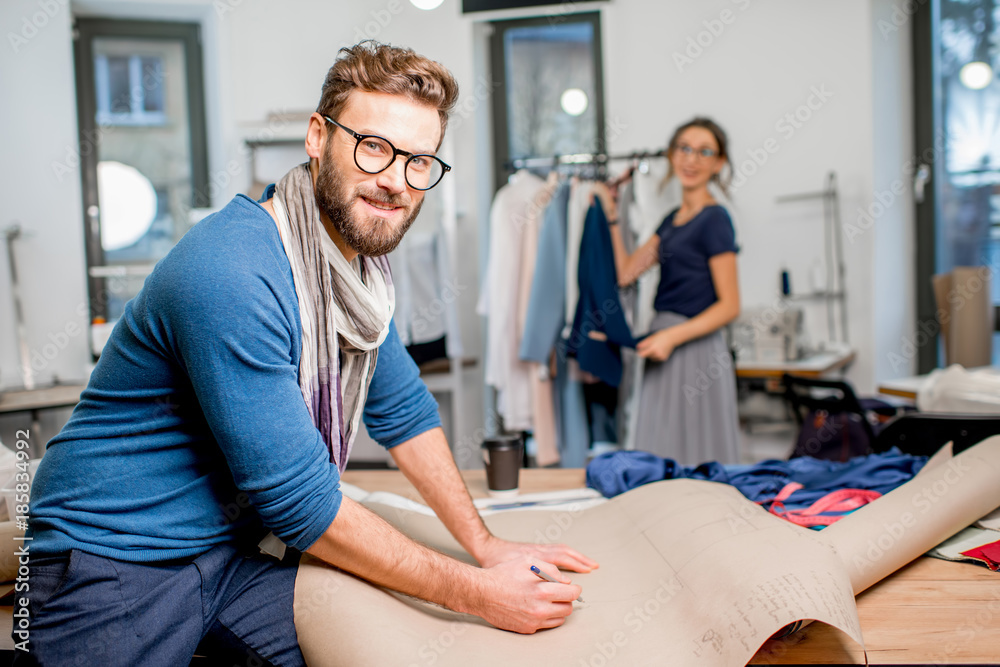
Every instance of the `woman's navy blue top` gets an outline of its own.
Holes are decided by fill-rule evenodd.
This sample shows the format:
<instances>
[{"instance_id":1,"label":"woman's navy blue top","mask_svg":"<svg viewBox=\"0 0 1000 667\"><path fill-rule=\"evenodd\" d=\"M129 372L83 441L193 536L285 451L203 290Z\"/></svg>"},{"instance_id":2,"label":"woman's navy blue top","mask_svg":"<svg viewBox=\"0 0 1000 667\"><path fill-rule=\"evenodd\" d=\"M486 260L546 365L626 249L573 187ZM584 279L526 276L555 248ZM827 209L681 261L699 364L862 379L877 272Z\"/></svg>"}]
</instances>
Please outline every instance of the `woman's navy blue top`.
<instances>
[{"instance_id":1,"label":"woman's navy blue top","mask_svg":"<svg viewBox=\"0 0 1000 667\"><path fill-rule=\"evenodd\" d=\"M738 252L733 224L725 208L717 204L705 207L683 226L673 226L677 209L668 214L656 232L660 239L659 256L661 271L660 281L654 304L655 311L669 311L689 317L695 317L718 300L708 261L711 257L728 252Z\"/></svg>"}]
</instances>

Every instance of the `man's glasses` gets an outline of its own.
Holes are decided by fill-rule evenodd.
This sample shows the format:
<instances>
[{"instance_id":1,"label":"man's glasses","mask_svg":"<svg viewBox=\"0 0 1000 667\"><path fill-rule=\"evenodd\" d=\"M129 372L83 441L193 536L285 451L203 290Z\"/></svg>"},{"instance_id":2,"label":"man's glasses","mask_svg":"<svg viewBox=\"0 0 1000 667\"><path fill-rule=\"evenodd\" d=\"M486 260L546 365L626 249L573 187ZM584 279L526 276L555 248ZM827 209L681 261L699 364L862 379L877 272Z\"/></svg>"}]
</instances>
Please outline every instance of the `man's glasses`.
<instances>
[{"instance_id":1,"label":"man's glasses","mask_svg":"<svg viewBox=\"0 0 1000 667\"><path fill-rule=\"evenodd\" d=\"M712 149L708 148L695 149L693 146L682 144L677 147L677 150L684 156L695 156L701 159L709 159L718 155L718 152Z\"/></svg>"},{"instance_id":2,"label":"man's glasses","mask_svg":"<svg viewBox=\"0 0 1000 667\"><path fill-rule=\"evenodd\" d=\"M398 156L402 155L406 159L404 173L407 185L416 190L426 191L438 184L446 172L450 171L451 167L432 154L415 154L395 148L391 142L379 136L360 134L324 115L326 120L353 136L357 141L354 152L354 159L357 167L366 173L377 174L389 168Z\"/></svg>"}]
</instances>

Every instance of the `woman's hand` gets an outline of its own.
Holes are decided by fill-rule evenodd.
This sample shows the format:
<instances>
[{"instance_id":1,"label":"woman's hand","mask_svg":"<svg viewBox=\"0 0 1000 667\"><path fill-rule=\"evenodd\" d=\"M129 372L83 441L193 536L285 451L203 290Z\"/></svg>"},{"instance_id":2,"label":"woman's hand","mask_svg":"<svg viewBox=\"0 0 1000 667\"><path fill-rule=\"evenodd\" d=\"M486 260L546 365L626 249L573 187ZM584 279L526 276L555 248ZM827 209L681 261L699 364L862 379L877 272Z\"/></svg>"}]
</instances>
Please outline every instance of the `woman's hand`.
<instances>
[{"instance_id":1,"label":"woman's hand","mask_svg":"<svg viewBox=\"0 0 1000 667\"><path fill-rule=\"evenodd\" d=\"M595 182L593 188L592 201L599 200L606 217L609 222L615 222L618 218L617 204L615 200L615 196L604 182Z\"/></svg>"},{"instance_id":2,"label":"woman's hand","mask_svg":"<svg viewBox=\"0 0 1000 667\"><path fill-rule=\"evenodd\" d=\"M672 328L668 328L656 332L650 335L638 343L636 348L638 356L655 361L663 362L667 360L675 349L680 343L676 338Z\"/></svg>"}]
</instances>

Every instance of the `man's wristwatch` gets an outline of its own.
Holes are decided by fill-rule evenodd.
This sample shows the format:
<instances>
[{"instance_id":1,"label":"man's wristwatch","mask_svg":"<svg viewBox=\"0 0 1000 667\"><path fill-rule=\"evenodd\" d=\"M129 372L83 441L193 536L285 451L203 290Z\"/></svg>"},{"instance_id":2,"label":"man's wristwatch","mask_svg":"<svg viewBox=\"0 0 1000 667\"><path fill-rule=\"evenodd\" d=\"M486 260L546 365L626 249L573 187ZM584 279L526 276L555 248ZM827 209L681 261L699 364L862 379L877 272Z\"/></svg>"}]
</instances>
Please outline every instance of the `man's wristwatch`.
<instances>
[{"instance_id":1,"label":"man's wristwatch","mask_svg":"<svg viewBox=\"0 0 1000 667\"><path fill-rule=\"evenodd\" d=\"M612 220L608 220L607 222L608 226L615 226L617 225L619 221L616 219Z\"/></svg>"}]
</instances>

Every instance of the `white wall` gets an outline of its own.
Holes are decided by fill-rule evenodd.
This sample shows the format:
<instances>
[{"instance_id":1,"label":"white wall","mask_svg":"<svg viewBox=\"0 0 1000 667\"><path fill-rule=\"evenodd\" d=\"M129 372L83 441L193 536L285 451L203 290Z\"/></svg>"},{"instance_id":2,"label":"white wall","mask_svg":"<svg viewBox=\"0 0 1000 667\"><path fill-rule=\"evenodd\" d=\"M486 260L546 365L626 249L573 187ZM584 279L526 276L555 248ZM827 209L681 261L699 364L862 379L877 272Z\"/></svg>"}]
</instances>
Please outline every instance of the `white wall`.
<instances>
[{"instance_id":1,"label":"white wall","mask_svg":"<svg viewBox=\"0 0 1000 667\"><path fill-rule=\"evenodd\" d=\"M38 385L50 382L55 378L78 381L84 377L87 357L87 309L81 190L78 168L78 142L70 12L64 5L54 1L46 10L36 1L10 0L0 4L0 25L4 36L0 51L0 79L3 83L3 102L0 106L0 144L3 148L0 178L5 187L3 212L0 216L0 231L17 221L24 232L16 244L16 259L31 357ZM0 387L22 385L6 248L0 252Z\"/></svg>"},{"instance_id":2,"label":"white wall","mask_svg":"<svg viewBox=\"0 0 1000 667\"><path fill-rule=\"evenodd\" d=\"M771 0L706 0L700 3L617 0L613 3L566 3L551 8L555 12L601 10L603 18L608 135L613 152L662 146L674 126L699 113L713 116L728 130L737 164L772 138L778 147L735 194L732 210L741 236L740 271L744 305L769 304L777 294L779 269L788 267L796 290L808 289L810 268L821 256L822 213L818 204L778 205L777 195L820 189L830 169L839 175L844 223L898 177L912 144L908 25L884 40L874 22L893 7L888 0ZM474 29L477 20L541 13L529 10L470 17L460 15L460 0L449 0L431 13L418 10L405 0L358 2L234 0L144 1L92 0L72 2L79 14L199 21L203 25L210 160L214 202L218 206L249 185L249 166L243 141L275 130L293 137L303 130L293 124L267 128L267 113L314 109L325 72L341 47L366 36L411 47L448 65L460 82L463 102L450 127L461 218L460 248L475 248L488 204L482 193L487 192L489 85L481 80L482 32ZM0 73L8 91L0 115L5 141L3 174L13 196L0 226L17 217L33 234L22 243L31 338L39 347L68 321L83 323L74 310L85 299L82 222L78 176L55 180L50 165L77 145L69 14L64 8L16 54L7 44L0 48ZM888 355L912 329L912 205L900 198L871 230L846 243L851 337L860 354L849 375L862 391L870 391L876 379L909 373L888 363ZM459 270L469 288L459 296L466 350L479 350L481 324L473 312L480 258L468 251ZM0 258L0 386L11 383L17 363L7 288L6 259ZM50 365L64 377L79 377L86 361L85 340L80 336ZM40 6L37 0L18 0L0 5L3 28L13 31ZM779 122L808 101L814 87L832 93L798 129ZM673 58L709 28L698 56L680 68ZM826 322L810 312L811 325L822 331Z\"/></svg>"},{"instance_id":3,"label":"white wall","mask_svg":"<svg viewBox=\"0 0 1000 667\"><path fill-rule=\"evenodd\" d=\"M739 264L743 305L747 306L772 304L779 293L781 267L789 269L794 292L810 291L811 267L824 261L822 203L777 204L780 195L822 190L827 172L835 170L839 181L843 219L870 200L874 182L873 142L877 131L892 132L884 123L878 125L874 92L885 84L873 77L910 71L904 48L873 53L873 19L869 0L845 0L835 3L791 0L778 2L712 0L698 3L617 3L606 10L605 40L608 117L613 125L624 128L611 145L615 152L663 146L673 128L695 115L709 115L729 132L733 164L747 163L745 183L734 192L732 211L742 246ZM894 243L879 232L865 234L846 244L849 338L860 351L848 377L864 392L873 389L876 359L874 328L880 282L889 278L899 287L894 265L884 265L880 274L875 271L876 246ZM824 338L827 324L821 307L809 306L806 321L814 339ZM890 141L880 135L877 151L903 150L899 140ZM894 109L909 113L909 96L892 100ZM759 165L748 160L766 155L765 145L777 150ZM811 97L817 89L829 94L828 100ZM784 116L800 113L796 126ZM886 324L882 335L889 339L891 326ZM875 58L896 61L884 66ZM894 154L888 164L902 163ZM801 107L811 101L815 109Z\"/></svg>"},{"instance_id":4,"label":"white wall","mask_svg":"<svg viewBox=\"0 0 1000 667\"><path fill-rule=\"evenodd\" d=\"M913 344L916 324L915 208L913 204L912 181L914 166L913 71L910 56L912 49L910 24L899 26L898 9L892 0L876 0L872 11L876 27L872 35L875 76L873 80L874 142L873 146L874 168L873 199L866 203L867 218L857 210L846 212L845 222L862 229L867 225L869 235L874 235L874 298L872 319L875 356L875 377L879 380L908 376L916 372L916 348ZM885 208L881 216L871 217L871 212L878 213L878 204Z\"/></svg>"},{"instance_id":5,"label":"white wall","mask_svg":"<svg viewBox=\"0 0 1000 667\"><path fill-rule=\"evenodd\" d=\"M696 115L710 115L728 131L733 163L745 177L734 191L731 209L741 240L740 279L744 307L773 304L779 295L779 270L788 268L795 292L813 291L815 267L824 263L822 204L818 201L778 205L778 196L822 190L829 171L837 172L842 225L857 224L859 209L868 209L876 194L905 180L904 167L912 152L912 70L908 24L892 24L894 3L889 0L798 1L710 0L696 3L623 1L606 4L568 3L551 8L554 14L600 8L602 15L608 141L611 152L622 153L663 147L674 127ZM859 353L847 376L861 392L872 392L877 380L911 374L913 360L896 356L913 330L913 204L908 193L903 193L862 234L842 234L847 272L849 338ZM824 307L806 303L806 323L814 342L828 338ZM490 18L523 16L526 10L492 14ZM876 27L879 19L899 28L891 32Z\"/></svg>"}]
</instances>

